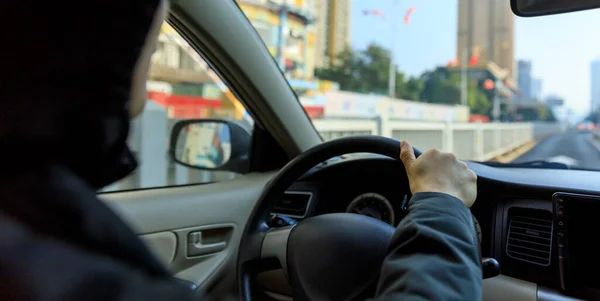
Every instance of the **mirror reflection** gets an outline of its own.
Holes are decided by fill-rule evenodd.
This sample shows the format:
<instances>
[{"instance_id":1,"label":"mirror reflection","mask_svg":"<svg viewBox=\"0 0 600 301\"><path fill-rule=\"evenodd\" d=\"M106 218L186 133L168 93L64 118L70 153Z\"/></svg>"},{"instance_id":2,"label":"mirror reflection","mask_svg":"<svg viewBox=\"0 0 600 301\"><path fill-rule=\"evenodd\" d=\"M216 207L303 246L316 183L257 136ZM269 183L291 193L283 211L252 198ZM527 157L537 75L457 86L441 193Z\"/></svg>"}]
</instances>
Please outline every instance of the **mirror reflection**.
<instances>
[{"instance_id":1,"label":"mirror reflection","mask_svg":"<svg viewBox=\"0 0 600 301\"><path fill-rule=\"evenodd\" d=\"M208 169L216 169L225 165L231 157L230 129L227 124L216 122L199 122L197 123L191 123L181 128L177 138L177 145L175 149L175 159L185 164Z\"/></svg>"}]
</instances>

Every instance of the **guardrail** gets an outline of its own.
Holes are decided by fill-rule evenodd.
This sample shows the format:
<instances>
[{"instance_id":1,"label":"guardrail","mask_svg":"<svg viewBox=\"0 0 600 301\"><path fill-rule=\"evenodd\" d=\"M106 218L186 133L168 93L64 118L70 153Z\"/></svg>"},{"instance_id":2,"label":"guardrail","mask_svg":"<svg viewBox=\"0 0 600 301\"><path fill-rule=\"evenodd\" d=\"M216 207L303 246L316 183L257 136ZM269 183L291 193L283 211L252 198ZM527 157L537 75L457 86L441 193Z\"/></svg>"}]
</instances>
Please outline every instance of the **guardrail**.
<instances>
[{"instance_id":1,"label":"guardrail","mask_svg":"<svg viewBox=\"0 0 600 301\"><path fill-rule=\"evenodd\" d=\"M434 148L455 153L458 158L465 160L487 160L533 140L565 131L566 127L556 123L457 123L402 121L380 118L373 119L349 118L329 118L312 120L315 126L325 140L354 135L381 135L407 141L423 151ZM104 188L102 191L124 190L194 183L204 183L235 178L237 174L226 172L203 171L191 169L174 163L167 156L167 143L170 130L174 121L168 118L164 109L157 106L148 105L143 115L132 123L129 145L136 154L139 162L139 168L131 175L117 183Z\"/></svg>"},{"instance_id":2,"label":"guardrail","mask_svg":"<svg viewBox=\"0 0 600 301\"><path fill-rule=\"evenodd\" d=\"M566 127L558 123L544 123L540 122L528 123L454 123L399 121L378 119L321 119L312 121L325 141L346 136L371 134L389 137L399 140L407 140L414 146L424 151L435 148L448 152L452 152L459 158L465 160L475 160L479 161L488 160L526 143L565 131Z\"/></svg>"}]
</instances>

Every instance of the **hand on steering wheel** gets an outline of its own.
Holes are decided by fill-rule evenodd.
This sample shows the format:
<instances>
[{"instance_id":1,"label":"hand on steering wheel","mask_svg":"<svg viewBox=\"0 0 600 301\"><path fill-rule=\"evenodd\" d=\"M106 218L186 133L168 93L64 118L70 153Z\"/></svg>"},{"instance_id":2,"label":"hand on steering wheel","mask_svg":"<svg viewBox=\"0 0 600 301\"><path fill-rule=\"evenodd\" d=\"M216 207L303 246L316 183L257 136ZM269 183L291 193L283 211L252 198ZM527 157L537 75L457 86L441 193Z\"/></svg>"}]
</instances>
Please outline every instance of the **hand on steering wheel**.
<instances>
[{"instance_id":1,"label":"hand on steering wheel","mask_svg":"<svg viewBox=\"0 0 600 301\"><path fill-rule=\"evenodd\" d=\"M429 150L416 158L413 147L405 140L401 144L400 158L405 167L409 182L412 195L421 192L438 192L448 194L460 199L469 209L475 201L477 194L477 186L476 188L477 177L475 173L467 167L465 163L458 160L454 154L441 152L436 149Z\"/></svg>"}]
</instances>

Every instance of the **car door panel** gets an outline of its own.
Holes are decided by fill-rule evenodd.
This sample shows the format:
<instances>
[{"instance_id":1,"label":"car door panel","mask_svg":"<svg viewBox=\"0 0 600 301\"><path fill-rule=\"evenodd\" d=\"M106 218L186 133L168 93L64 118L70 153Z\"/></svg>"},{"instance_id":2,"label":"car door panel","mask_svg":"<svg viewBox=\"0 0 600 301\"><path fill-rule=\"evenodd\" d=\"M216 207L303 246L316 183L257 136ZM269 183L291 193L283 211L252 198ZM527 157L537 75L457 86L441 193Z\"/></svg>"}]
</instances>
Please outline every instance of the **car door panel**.
<instances>
[{"instance_id":1,"label":"car door panel","mask_svg":"<svg viewBox=\"0 0 600 301\"><path fill-rule=\"evenodd\" d=\"M177 237L174 232L167 231L162 232L158 232L139 236L142 240L162 263L168 266L172 263L175 257L177 245Z\"/></svg>"},{"instance_id":2,"label":"car door panel","mask_svg":"<svg viewBox=\"0 0 600 301\"><path fill-rule=\"evenodd\" d=\"M235 266L237 250L245 224L263 188L274 173L251 173L232 180L202 185L193 185L108 193L99 195L140 237L152 250L157 257L168 266L177 278L188 281L202 287L209 286L224 273L234 273L235 269L227 269Z\"/></svg>"}]
</instances>

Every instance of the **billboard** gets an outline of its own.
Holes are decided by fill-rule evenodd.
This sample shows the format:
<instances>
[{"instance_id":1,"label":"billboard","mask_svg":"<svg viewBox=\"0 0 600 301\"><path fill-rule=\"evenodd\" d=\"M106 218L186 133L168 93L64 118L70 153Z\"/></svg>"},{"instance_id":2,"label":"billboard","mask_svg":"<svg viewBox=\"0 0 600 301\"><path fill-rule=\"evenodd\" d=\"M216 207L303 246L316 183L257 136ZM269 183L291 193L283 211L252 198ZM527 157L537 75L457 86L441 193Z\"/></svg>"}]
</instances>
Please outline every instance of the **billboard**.
<instances>
[{"instance_id":1,"label":"billboard","mask_svg":"<svg viewBox=\"0 0 600 301\"><path fill-rule=\"evenodd\" d=\"M376 96L340 91L330 91L325 94L325 106L324 113L326 116L337 117L374 117L379 115L377 106L380 96Z\"/></svg>"},{"instance_id":2,"label":"billboard","mask_svg":"<svg viewBox=\"0 0 600 301\"><path fill-rule=\"evenodd\" d=\"M433 104L391 98L383 96L368 95L349 92L335 91L325 92L325 108L324 113L325 117L358 117L371 118L384 115L388 118L399 120L427 121L436 122L468 122L470 114L468 106Z\"/></svg>"}]
</instances>

